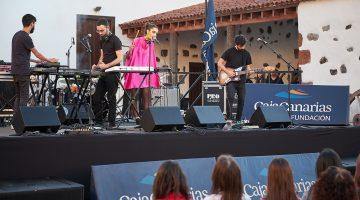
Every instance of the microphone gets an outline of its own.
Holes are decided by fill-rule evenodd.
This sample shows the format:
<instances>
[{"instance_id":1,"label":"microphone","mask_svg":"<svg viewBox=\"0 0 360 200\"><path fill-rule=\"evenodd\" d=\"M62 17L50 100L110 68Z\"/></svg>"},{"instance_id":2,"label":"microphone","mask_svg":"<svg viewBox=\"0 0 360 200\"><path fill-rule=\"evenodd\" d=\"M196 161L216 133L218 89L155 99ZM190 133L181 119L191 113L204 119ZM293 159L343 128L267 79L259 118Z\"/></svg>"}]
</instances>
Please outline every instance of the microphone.
<instances>
[{"instance_id":1,"label":"microphone","mask_svg":"<svg viewBox=\"0 0 360 200\"><path fill-rule=\"evenodd\" d=\"M86 43L86 44L89 50L89 52L93 52L91 50L90 42L89 44L89 38L93 37L92 36L90 33L88 34L81 39L87 42Z\"/></svg>"},{"instance_id":2,"label":"microphone","mask_svg":"<svg viewBox=\"0 0 360 200\"><path fill-rule=\"evenodd\" d=\"M156 37L154 37L153 40L155 43L160 44L160 43Z\"/></svg>"},{"instance_id":3,"label":"microphone","mask_svg":"<svg viewBox=\"0 0 360 200\"><path fill-rule=\"evenodd\" d=\"M257 41L262 42L265 44L267 44L269 43L261 38L258 38Z\"/></svg>"},{"instance_id":4,"label":"microphone","mask_svg":"<svg viewBox=\"0 0 360 200\"><path fill-rule=\"evenodd\" d=\"M88 33L90 34L88 34L82 38L84 40L92 37L92 34Z\"/></svg>"}]
</instances>

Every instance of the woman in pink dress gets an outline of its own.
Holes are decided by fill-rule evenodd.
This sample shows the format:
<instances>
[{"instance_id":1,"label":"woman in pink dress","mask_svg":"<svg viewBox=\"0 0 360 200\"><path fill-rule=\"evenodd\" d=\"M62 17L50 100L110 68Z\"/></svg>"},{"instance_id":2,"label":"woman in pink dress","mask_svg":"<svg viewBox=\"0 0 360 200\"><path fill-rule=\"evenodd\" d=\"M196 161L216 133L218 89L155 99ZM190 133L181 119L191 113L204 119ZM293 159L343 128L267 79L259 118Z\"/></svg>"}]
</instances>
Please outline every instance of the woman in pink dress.
<instances>
[{"instance_id":1,"label":"woman in pink dress","mask_svg":"<svg viewBox=\"0 0 360 200\"><path fill-rule=\"evenodd\" d=\"M135 39L132 44L128 52L126 62L126 66L134 66L147 68L150 66L155 69L157 68L156 55L154 41L158 32L157 26L153 23L147 23L145 28L146 32L146 35ZM124 85L125 89L131 91L132 105L133 105L131 111L133 117L137 118L139 117L133 108L134 108L135 104L135 94L138 88L141 88L143 107L144 111L149 107L150 101L150 88L159 88L160 84L159 77L157 73L151 73L150 75L137 73L126 73L125 76L125 80Z\"/></svg>"}]
</instances>

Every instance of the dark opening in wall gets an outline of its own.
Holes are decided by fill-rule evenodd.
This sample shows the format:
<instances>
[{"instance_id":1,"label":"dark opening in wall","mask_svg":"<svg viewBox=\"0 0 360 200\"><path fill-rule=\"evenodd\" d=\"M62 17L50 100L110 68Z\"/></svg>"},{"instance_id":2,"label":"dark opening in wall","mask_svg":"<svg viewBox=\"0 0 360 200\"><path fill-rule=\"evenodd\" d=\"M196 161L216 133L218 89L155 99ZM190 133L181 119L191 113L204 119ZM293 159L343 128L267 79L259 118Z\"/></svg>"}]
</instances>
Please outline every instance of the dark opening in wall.
<instances>
[{"instance_id":1,"label":"dark opening in wall","mask_svg":"<svg viewBox=\"0 0 360 200\"><path fill-rule=\"evenodd\" d=\"M197 47L197 45L195 44L190 44L190 48L192 49L196 49Z\"/></svg>"},{"instance_id":2,"label":"dark opening in wall","mask_svg":"<svg viewBox=\"0 0 360 200\"><path fill-rule=\"evenodd\" d=\"M261 34L265 33L264 32L264 29L263 28L259 28L260 35Z\"/></svg>"},{"instance_id":3,"label":"dark opening in wall","mask_svg":"<svg viewBox=\"0 0 360 200\"><path fill-rule=\"evenodd\" d=\"M319 64L323 64L329 61L328 60L326 57L322 57L319 62L321 63Z\"/></svg>"},{"instance_id":4,"label":"dark opening in wall","mask_svg":"<svg viewBox=\"0 0 360 200\"><path fill-rule=\"evenodd\" d=\"M344 74L345 73L347 73L347 69L345 65L346 64L342 64L340 68L340 72Z\"/></svg>"},{"instance_id":5,"label":"dark opening in wall","mask_svg":"<svg viewBox=\"0 0 360 200\"><path fill-rule=\"evenodd\" d=\"M168 50L164 49L162 49L161 52L161 56L163 57L167 57L168 53Z\"/></svg>"},{"instance_id":6,"label":"dark opening in wall","mask_svg":"<svg viewBox=\"0 0 360 200\"><path fill-rule=\"evenodd\" d=\"M352 25L350 24L346 26L345 29L347 30L352 28Z\"/></svg>"},{"instance_id":7,"label":"dark opening in wall","mask_svg":"<svg viewBox=\"0 0 360 200\"><path fill-rule=\"evenodd\" d=\"M327 26L323 26L322 29L324 32L327 31L331 30L330 29L330 25L325 25Z\"/></svg>"},{"instance_id":8,"label":"dark opening in wall","mask_svg":"<svg viewBox=\"0 0 360 200\"><path fill-rule=\"evenodd\" d=\"M247 32L249 35L252 31L250 27L248 27L246 32Z\"/></svg>"},{"instance_id":9,"label":"dark opening in wall","mask_svg":"<svg viewBox=\"0 0 360 200\"><path fill-rule=\"evenodd\" d=\"M319 35L315 33L309 33L307 36L308 40L311 41L317 41L319 39Z\"/></svg>"},{"instance_id":10,"label":"dark opening in wall","mask_svg":"<svg viewBox=\"0 0 360 200\"><path fill-rule=\"evenodd\" d=\"M267 28L267 33L270 34L272 33L272 28L273 27L269 26Z\"/></svg>"},{"instance_id":11,"label":"dark opening in wall","mask_svg":"<svg viewBox=\"0 0 360 200\"><path fill-rule=\"evenodd\" d=\"M337 75L337 71L338 73L337 69L330 69L330 74L334 76L335 75Z\"/></svg>"}]
</instances>

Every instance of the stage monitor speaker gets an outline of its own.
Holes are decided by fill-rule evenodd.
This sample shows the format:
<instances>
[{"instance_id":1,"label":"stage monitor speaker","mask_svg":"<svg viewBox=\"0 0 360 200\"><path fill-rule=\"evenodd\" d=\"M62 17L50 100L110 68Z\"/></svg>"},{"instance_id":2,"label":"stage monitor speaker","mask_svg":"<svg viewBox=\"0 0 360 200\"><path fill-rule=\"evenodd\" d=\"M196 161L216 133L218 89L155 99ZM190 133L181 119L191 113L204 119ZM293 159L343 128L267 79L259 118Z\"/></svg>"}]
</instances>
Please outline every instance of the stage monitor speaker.
<instances>
[{"instance_id":1,"label":"stage monitor speaker","mask_svg":"<svg viewBox=\"0 0 360 200\"><path fill-rule=\"evenodd\" d=\"M141 127L147 132L158 131L170 131L175 129L179 130L183 129L185 123L180 111L180 108L176 106L171 106L167 107L150 107L146 110L141 118L140 123Z\"/></svg>"},{"instance_id":2,"label":"stage monitor speaker","mask_svg":"<svg viewBox=\"0 0 360 200\"><path fill-rule=\"evenodd\" d=\"M49 132L56 133L61 125L55 107L53 106L42 107L42 106L29 107L25 106L20 106L14 115L13 119L13 123L14 129L17 134L22 134L28 131L39 131L43 133L47 133Z\"/></svg>"},{"instance_id":3,"label":"stage monitor speaker","mask_svg":"<svg viewBox=\"0 0 360 200\"><path fill-rule=\"evenodd\" d=\"M70 125L76 123L80 123L80 118L82 123L89 123L89 119L93 120L94 119L94 115L92 111L93 110L86 107L88 106L82 105L81 106L76 116L76 110L74 105L72 104L65 104L63 105L62 105L57 108L58 116L60 120L61 124ZM72 111L73 113L71 117L71 115Z\"/></svg>"},{"instance_id":4,"label":"stage monitor speaker","mask_svg":"<svg viewBox=\"0 0 360 200\"><path fill-rule=\"evenodd\" d=\"M49 200L84 200L84 186L73 182L62 179L54 178L43 178L45 179L22 180L18 180L0 181L0 199L13 200Z\"/></svg>"},{"instance_id":5,"label":"stage monitor speaker","mask_svg":"<svg viewBox=\"0 0 360 200\"><path fill-rule=\"evenodd\" d=\"M250 119L250 124L254 125L258 125L261 128L284 128L288 127L291 123L291 121L288 113L285 107L283 106L259 106L254 113Z\"/></svg>"},{"instance_id":6,"label":"stage monitor speaker","mask_svg":"<svg viewBox=\"0 0 360 200\"><path fill-rule=\"evenodd\" d=\"M223 127L226 123L222 112L219 106L193 106L193 107L186 111L185 117L185 121L187 125L191 125L197 127L218 128L223 128Z\"/></svg>"}]
</instances>

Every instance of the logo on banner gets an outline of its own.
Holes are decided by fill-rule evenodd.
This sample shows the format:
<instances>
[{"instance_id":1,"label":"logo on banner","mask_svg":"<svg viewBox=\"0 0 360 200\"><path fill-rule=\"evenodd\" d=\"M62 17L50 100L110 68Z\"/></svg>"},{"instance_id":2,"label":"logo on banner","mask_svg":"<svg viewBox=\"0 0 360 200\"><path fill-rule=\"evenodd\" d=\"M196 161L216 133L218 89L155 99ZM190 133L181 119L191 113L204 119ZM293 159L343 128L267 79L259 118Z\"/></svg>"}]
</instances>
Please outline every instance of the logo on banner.
<instances>
[{"instance_id":1,"label":"logo on banner","mask_svg":"<svg viewBox=\"0 0 360 200\"><path fill-rule=\"evenodd\" d=\"M238 163L242 171L247 172L242 175L244 186L244 194L249 197L253 200L257 200L262 198L266 196L268 172L268 167L272 160L276 157L282 157L286 159L289 163L292 169L294 181L294 186L297 193L300 197L305 192L315 183L316 177L314 169L318 153L310 153L306 154L301 154L270 156L239 157L234 158Z\"/></svg>"},{"instance_id":2,"label":"logo on banner","mask_svg":"<svg viewBox=\"0 0 360 200\"><path fill-rule=\"evenodd\" d=\"M299 89L292 89L294 90L290 90L290 98L295 99L300 99L308 98L312 97L308 94L304 92ZM287 91L284 91L277 93L275 96L282 98L288 98L289 94Z\"/></svg>"},{"instance_id":3,"label":"logo on banner","mask_svg":"<svg viewBox=\"0 0 360 200\"><path fill-rule=\"evenodd\" d=\"M331 115L326 113L332 112L332 105L326 104L320 104L318 101L312 104L308 104L308 102L304 103L291 103L289 107L288 101L283 101L278 103L274 100L269 102L263 102L259 101L254 104L254 110L256 110L260 105L265 106L284 106L288 111L290 106L291 112L298 112L300 113L290 115L292 120L301 121L321 121L325 122L326 121L331 122ZM290 92L290 98L295 100L308 99L312 97L310 94L303 91L299 89L291 89ZM278 97L282 99L288 99L289 93L286 91L282 91L275 94L275 97Z\"/></svg>"},{"instance_id":4,"label":"logo on banner","mask_svg":"<svg viewBox=\"0 0 360 200\"><path fill-rule=\"evenodd\" d=\"M145 177L140 180L140 183L146 185L153 185L153 183L155 179L156 173L154 176L150 175L145 176Z\"/></svg>"}]
</instances>

